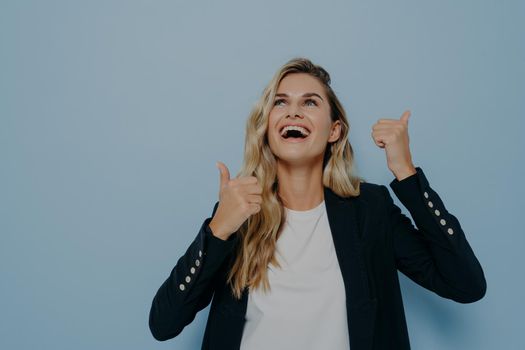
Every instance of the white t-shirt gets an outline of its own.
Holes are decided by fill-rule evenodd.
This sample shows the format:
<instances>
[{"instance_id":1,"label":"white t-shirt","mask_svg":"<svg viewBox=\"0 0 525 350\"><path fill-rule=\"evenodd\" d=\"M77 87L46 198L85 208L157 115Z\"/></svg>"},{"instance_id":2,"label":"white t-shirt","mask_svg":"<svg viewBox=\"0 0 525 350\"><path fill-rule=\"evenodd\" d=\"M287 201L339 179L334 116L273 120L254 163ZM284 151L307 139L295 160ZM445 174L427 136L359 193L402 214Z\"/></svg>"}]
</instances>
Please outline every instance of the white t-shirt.
<instances>
[{"instance_id":1,"label":"white t-shirt","mask_svg":"<svg viewBox=\"0 0 525 350\"><path fill-rule=\"evenodd\" d=\"M304 211L297 211L286 208L287 220L277 243L277 258L282 266L282 270L270 264L268 268L268 274L271 291L265 294L261 288L249 291L245 325L240 350L292 350L296 349L307 350L350 350L347 321L345 289L333 242L325 207L324 199L317 207Z\"/></svg>"}]
</instances>

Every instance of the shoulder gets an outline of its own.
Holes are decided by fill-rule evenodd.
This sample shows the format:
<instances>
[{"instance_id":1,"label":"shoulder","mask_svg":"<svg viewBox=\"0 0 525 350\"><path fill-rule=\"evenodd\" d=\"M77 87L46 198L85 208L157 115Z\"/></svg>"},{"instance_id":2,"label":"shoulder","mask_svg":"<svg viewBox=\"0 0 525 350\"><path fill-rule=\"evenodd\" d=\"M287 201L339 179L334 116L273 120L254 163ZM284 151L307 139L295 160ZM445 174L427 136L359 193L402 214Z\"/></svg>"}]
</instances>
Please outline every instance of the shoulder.
<instances>
[{"instance_id":1,"label":"shoulder","mask_svg":"<svg viewBox=\"0 0 525 350\"><path fill-rule=\"evenodd\" d=\"M366 205L374 204L384 202L385 198L385 194L388 193L388 189L383 185L366 181L362 179L359 183L359 190L357 195L352 195L344 196L338 195L335 191L330 188L325 186L325 194L337 201L345 201L355 203L359 205L361 204Z\"/></svg>"},{"instance_id":2,"label":"shoulder","mask_svg":"<svg viewBox=\"0 0 525 350\"><path fill-rule=\"evenodd\" d=\"M366 182L362 181L364 182L360 182L360 194L358 197L365 200L369 200L380 201L384 199L385 195L385 189L388 193L388 189L384 185L370 182Z\"/></svg>"},{"instance_id":3,"label":"shoulder","mask_svg":"<svg viewBox=\"0 0 525 350\"><path fill-rule=\"evenodd\" d=\"M384 185L376 183L362 181L364 182L360 182L359 190L359 195L356 197L347 197L347 200L352 201L354 200L357 207L361 209L370 214L379 211L383 208L387 202L386 198L389 194L388 189Z\"/></svg>"}]
</instances>

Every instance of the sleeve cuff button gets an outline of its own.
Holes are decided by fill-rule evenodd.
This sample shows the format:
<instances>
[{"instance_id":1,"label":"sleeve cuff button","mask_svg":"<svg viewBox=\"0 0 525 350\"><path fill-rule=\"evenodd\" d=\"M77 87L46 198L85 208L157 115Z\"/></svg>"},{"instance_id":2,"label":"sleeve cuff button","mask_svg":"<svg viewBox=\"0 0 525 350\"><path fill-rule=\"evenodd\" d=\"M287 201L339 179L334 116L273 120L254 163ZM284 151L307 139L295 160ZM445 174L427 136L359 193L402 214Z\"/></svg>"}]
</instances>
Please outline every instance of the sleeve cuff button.
<instances>
[{"instance_id":1,"label":"sleeve cuff button","mask_svg":"<svg viewBox=\"0 0 525 350\"><path fill-rule=\"evenodd\" d=\"M443 219L440 220L441 225L443 225L443 227L446 223L447 222Z\"/></svg>"},{"instance_id":2,"label":"sleeve cuff button","mask_svg":"<svg viewBox=\"0 0 525 350\"><path fill-rule=\"evenodd\" d=\"M185 289L185 285L184 284L180 284L179 286L180 290L184 291Z\"/></svg>"},{"instance_id":3,"label":"sleeve cuff button","mask_svg":"<svg viewBox=\"0 0 525 350\"><path fill-rule=\"evenodd\" d=\"M427 198L430 196L428 194L425 190L424 195L424 197Z\"/></svg>"},{"instance_id":4,"label":"sleeve cuff button","mask_svg":"<svg viewBox=\"0 0 525 350\"><path fill-rule=\"evenodd\" d=\"M451 235L454 233L452 228L450 228L446 231Z\"/></svg>"}]
</instances>

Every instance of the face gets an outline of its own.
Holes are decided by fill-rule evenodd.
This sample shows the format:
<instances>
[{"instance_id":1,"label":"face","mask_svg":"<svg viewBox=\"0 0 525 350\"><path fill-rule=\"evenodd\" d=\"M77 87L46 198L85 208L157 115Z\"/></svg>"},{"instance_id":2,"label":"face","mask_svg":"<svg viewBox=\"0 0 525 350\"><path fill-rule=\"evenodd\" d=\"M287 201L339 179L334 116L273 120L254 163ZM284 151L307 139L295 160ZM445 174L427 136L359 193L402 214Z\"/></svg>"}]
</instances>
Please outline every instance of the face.
<instances>
[{"instance_id":1,"label":"face","mask_svg":"<svg viewBox=\"0 0 525 350\"><path fill-rule=\"evenodd\" d=\"M322 160L328 142L335 142L340 137L340 121L332 122L330 115L330 105L323 86L317 79L306 73L291 73L281 80L269 117L268 126L268 138L269 146L279 162L286 162L296 164L302 164ZM282 127L289 124L295 125L299 124L306 128L308 136L304 138L284 138L281 134Z\"/></svg>"}]
</instances>

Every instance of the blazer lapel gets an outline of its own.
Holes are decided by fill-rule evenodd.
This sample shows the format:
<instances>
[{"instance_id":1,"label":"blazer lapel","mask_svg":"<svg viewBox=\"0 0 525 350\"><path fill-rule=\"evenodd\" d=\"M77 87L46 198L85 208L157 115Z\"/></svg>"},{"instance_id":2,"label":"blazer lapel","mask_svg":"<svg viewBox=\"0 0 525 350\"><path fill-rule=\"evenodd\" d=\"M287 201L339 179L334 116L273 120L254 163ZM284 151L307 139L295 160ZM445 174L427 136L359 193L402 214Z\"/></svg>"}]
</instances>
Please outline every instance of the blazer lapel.
<instances>
[{"instance_id":1,"label":"blazer lapel","mask_svg":"<svg viewBox=\"0 0 525 350\"><path fill-rule=\"evenodd\" d=\"M376 299L371 297L368 282L367 271L364 260L362 246L362 234L360 224L364 222L362 203L359 197L342 198L327 187L324 187L325 203L330 227L338 260L342 274L345 287L349 328L350 344L352 349L370 349L372 345L374 327L377 303Z\"/></svg>"}]
</instances>

